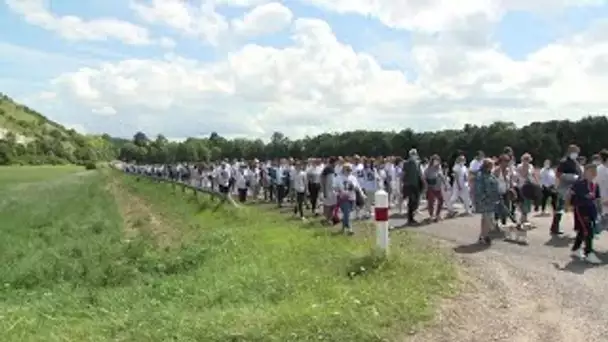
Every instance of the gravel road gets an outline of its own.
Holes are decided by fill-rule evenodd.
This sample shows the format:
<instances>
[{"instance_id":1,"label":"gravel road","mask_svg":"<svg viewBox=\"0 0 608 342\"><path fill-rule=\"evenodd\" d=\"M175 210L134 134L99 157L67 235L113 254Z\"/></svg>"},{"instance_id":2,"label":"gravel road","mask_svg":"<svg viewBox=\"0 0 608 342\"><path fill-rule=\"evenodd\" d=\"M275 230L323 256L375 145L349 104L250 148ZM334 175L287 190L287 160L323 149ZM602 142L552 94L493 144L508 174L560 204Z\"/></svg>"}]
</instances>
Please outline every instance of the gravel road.
<instances>
[{"instance_id":1,"label":"gravel road","mask_svg":"<svg viewBox=\"0 0 608 342\"><path fill-rule=\"evenodd\" d=\"M414 230L437 239L440 244L454 251L454 256L462 266L466 286L463 294L446 302L434 326L413 336L408 336L404 341L437 342L479 342L498 341L521 342L579 342L608 341L608 270L606 265L591 266L570 257L569 247L574 235L572 231L572 216L568 215L563 218L563 226L567 233L565 238L551 239L548 230L550 218L532 216L531 221L538 227L528 233L528 246L520 245L497 238L489 248L481 249L475 244L479 231L479 217L461 217L416 228L402 228ZM608 232L595 240L599 257L608 264ZM391 219L391 225L400 226L406 222L402 219ZM391 234L399 234L397 229Z\"/></svg>"}]
</instances>

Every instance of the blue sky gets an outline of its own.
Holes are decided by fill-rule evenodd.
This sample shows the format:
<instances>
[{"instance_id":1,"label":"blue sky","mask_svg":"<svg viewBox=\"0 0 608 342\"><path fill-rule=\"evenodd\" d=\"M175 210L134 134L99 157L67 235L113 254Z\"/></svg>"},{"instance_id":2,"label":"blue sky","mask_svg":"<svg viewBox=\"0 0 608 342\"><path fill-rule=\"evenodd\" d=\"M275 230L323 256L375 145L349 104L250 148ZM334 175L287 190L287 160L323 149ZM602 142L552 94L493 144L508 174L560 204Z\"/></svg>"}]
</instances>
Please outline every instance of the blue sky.
<instances>
[{"instance_id":1,"label":"blue sky","mask_svg":"<svg viewBox=\"0 0 608 342\"><path fill-rule=\"evenodd\" d=\"M230 54L237 54L244 45L249 44L275 48L282 51L294 45L293 32L289 27L254 37L232 39L226 44L213 45L163 23L146 21L123 0L55 1L28 1L48 6L43 9L57 18L64 16L75 16L87 21L103 18L111 18L140 26L148 30L151 37L171 38L176 44L171 49L157 44L134 45L112 38L96 40L70 38L47 26L29 22L24 14L6 4L11 0L1 0L0 6L0 91L29 104L50 117L89 132L98 132L101 128L115 134L123 134L134 129L157 129L163 127L158 118L149 119L157 123L148 125L140 114L126 113L138 109L126 103L109 103L104 100L104 106L124 107L119 116L101 118L83 103L71 103L69 99L57 98L53 105L40 99L38 94L55 92L51 81L64 74L75 73L84 67L97 68L104 63L117 63L128 60L163 60L168 54L194 60L204 65L223 62ZM422 34L416 28L406 29L389 25L381 14L364 16L352 11L346 13L326 9L314 2L292 0L281 3L291 11L294 20L301 18L315 18L328 23L340 45L352 48L355 53L371 55L382 70L400 72L409 83L419 82L420 62L412 63L412 56L416 43L412 36ZM515 62L525 61L533 53L553 43L561 43L570 36L583 33L597 23L608 17L608 5L588 7L568 7L550 11L550 16L542 11L505 10L497 21L492 23L489 30L493 49ZM214 11L228 21L241 18L255 7L216 6ZM437 129L445 127L428 125L420 119L413 126L422 129ZM169 134L176 135L191 134L190 130L173 127ZM431 33L427 36L448 35L448 31ZM468 118L465 114L462 119L451 120L458 125ZM264 134L277 127L263 127ZM125 130L113 127L114 122L117 127L126 124ZM361 105L358 111L367 110L367 105ZM217 127L226 127L227 123L223 122ZM308 126L306 132L316 130ZM448 113L432 113L440 116ZM246 132L225 132L239 134ZM416 120L410 115L408 120Z\"/></svg>"}]
</instances>

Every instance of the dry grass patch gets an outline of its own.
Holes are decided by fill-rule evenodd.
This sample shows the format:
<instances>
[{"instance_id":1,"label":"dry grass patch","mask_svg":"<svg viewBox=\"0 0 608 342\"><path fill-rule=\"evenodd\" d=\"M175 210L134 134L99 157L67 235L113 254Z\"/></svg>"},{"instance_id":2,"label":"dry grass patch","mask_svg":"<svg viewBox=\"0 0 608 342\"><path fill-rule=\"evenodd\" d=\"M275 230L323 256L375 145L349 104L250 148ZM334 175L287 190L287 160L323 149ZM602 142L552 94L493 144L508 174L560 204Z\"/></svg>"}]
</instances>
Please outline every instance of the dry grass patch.
<instances>
[{"instance_id":1,"label":"dry grass patch","mask_svg":"<svg viewBox=\"0 0 608 342\"><path fill-rule=\"evenodd\" d=\"M107 189L115 198L122 219L126 237L130 239L142 234L149 236L157 243L158 247L169 247L174 246L179 237L179 232L165 220L161 216L161 214L155 212L143 198L129 191L121 182L120 178L108 176Z\"/></svg>"}]
</instances>

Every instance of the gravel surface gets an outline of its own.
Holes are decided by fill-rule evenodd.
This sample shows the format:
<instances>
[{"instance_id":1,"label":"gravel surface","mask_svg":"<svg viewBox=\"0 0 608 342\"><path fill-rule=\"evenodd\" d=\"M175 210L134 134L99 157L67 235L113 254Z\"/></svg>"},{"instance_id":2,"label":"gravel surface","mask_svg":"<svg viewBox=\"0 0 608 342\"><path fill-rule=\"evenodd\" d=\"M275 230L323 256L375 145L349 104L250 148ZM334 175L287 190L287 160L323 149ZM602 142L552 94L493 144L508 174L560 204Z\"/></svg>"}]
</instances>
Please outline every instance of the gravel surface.
<instances>
[{"instance_id":1,"label":"gravel surface","mask_svg":"<svg viewBox=\"0 0 608 342\"><path fill-rule=\"evenodd\" d=\"M567 233L563 239L551 239L549 233L550 217L536 217L532 214L531 221L538 227L528 232L528 245L519 245L497 237L489 248L480 248L475 243L479 233L479 217L460 217L416 228L401 228L417 231L440 241L441 245L453 249L455 258L462 266L465 289L458 297L446 301L434 326L412 336L408 336L405 341L436 342L485 342L492 341L527 342L577 342L608 341L608 271L605 265L592 266L570 257L570 247L574 234L572 230L572 215L566 215L563 220L563 227ZM599 258L608 263L608 232L595 240ZM391 220L391 226L400 226L406 222L402 219L396 218ZM398 228L391 234L398 234Z\"/></svg>"}]
</instances>

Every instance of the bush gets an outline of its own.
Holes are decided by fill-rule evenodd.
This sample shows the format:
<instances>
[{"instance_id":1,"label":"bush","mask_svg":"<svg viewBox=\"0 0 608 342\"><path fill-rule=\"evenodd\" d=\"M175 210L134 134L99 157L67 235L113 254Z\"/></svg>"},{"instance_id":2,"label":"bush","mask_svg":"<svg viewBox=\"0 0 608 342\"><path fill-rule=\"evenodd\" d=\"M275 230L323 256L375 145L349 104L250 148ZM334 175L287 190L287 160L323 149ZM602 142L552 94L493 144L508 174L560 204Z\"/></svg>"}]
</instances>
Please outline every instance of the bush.
<instances>
[{"instance_id":1,"label":"bush","mask_svg":"<svg viewBox=\"0 0 608 342\"><path fill-rule=\"evenodd\" d=\"M85 162L85 164L84 165L86 170L96 170L97 168L97 167L96 163L92 162Z\"/></svg>"}]
</instances>

